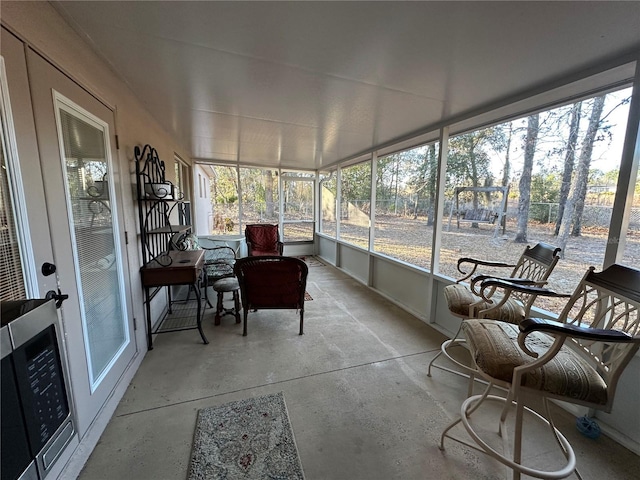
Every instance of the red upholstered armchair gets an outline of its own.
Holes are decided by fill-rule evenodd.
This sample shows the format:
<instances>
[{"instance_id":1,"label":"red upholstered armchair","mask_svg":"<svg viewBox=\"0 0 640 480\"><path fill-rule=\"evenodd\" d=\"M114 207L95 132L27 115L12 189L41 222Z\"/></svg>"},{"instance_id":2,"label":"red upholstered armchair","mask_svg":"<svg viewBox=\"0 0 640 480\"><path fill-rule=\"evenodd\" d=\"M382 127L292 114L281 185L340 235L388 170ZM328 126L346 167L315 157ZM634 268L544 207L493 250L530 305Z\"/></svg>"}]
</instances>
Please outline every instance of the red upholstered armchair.
<instances>
[{"instance_id":1,"label":"red upholstered armchair","mask_svg":"<svg viewBox=\"0 0 640 480\"><path fill-rule=\"evenodd\" d=\"M248 252L248 256L283 255L283 244L280 240L279 236L278 225L264 224L251 224L246 226L245 231L245 235Z\"/></svg>"},{"instance_id":2,"label":"red upholstered armchair","mask_svg":"<svg viewBox=\"0 0 640 480\"><path fill-rule=\"evenodd\" d=\"M299 334L303 335L304 303L308 266L301 260L293 257L277 256L259 256L257 257L245 257L237 260L233 270L239 282L244 315L243 336L247 336L247 318L250 310L271 309L298 309L300 316L300 325Z\"/></svg>"}]
</instances>

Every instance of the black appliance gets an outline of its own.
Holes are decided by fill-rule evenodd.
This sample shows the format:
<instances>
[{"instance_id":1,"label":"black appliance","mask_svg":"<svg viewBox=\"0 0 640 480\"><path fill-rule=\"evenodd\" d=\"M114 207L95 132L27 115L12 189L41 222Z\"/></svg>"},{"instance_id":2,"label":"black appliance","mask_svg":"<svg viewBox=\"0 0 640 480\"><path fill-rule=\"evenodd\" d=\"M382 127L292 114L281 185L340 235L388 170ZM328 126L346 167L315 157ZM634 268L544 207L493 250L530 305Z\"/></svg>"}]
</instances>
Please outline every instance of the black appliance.
<instances>
[{"instance_id":1,"label":"black appliance","mask_svg":"<svg viewBox=\"0 0 640 480\"><path fill-rule=\"evenodd\" d=\"M1 303L1 323L2 399L1 406L2 414L0 454L2 458L0 477L4 480L31 480L44 479L51 470L59 456L77 435L75 430L70 392L66 377L66 362L61 341L55 300L43 299L7 301Z\"/></svg>"}]
</instances>

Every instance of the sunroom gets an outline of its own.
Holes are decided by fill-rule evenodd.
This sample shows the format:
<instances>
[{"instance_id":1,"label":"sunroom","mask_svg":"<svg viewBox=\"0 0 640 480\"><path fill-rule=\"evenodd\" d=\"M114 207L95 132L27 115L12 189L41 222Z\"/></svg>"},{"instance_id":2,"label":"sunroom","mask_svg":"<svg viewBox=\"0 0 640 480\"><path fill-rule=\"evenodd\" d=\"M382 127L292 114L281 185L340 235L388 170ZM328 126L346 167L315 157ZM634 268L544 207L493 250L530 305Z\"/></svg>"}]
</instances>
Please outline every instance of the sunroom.
<instances>
[{"instance_id":1,"label":"sunroom","mask_svg":"<svg viewBox=\"0 0 640 480\"><path fill-rule=\"evenodd\" d=\"M3 254L2 300L44 297L49 290L69 295L60 312L75 421L73 442L53 461L47 478L99 478L100 459L79 473L104 432L135 412L125 405L136 397L129 384L169 399L167 405L151 402L149 410L234 397L249 387L240 377L203 380L223 387L181 398L163 378L162 349L206 363L200 347L238 359L262 346L242 343L233 323L204 327L213 344L205 346L194 331L155 336L156 348L148 351L147 330L162 321L169 306L165 290L150 300L141 283L145 244L136 175L137 152L149 144L164 163L164 176L188 207L192 234L235 249L238 256L245 256L244 227L253 223L277 224L286 256L303 257L328 269L311 268L310 315L320 321L303 335L311 351L320 347L309 337L330 335L318 323L351 309L358 329L373 306L387 315L375 341L390 348L389 358L433 357L442 339L455 335L461 320L449 313L442 290L458 278L457 259L467 257L514 263L527 245L543 242L562 248L562 257L549 280L549 288L570 294L590 265L599 270L613 264L640 267L640 6L631 2L76 2L2 2L3 229L12 232L13 258ZM635 399L639 396L640 360L636 354L623 375L611 415L565 406L570 416L593 415L606 437L630 455L629 472L640 455L640 426ZM442 375L428 380L422 364L399 367L414 382L427 382L441 402L461 403L465 382ZM107 289L115 291L113 323L96 328L106 311L90 309L91 286L103 265L114 275ZM340 467L323 467L310 443L300 449L305 473L340 479L339 471L370 477L345 468L346 458L324 459ZM257 389L321 374L302 362L300 372L248 374ZM322 373L388 361L367 356L333 364L348 347L331 345L317 357L333 366ZM354 302L322 303L331 282L353 290ZM540 300L533 306L536 316L556 317L564 300ZM408 331L417 337L400 341L412 345L406 352L393 342ZM297 440L316 438L293 424ZM57 265L57 274L44 276L44 262ZM298 398L285 394L294 417ZM413 478L415 470L396 470L404 478ZM93 131L75 144L69 137ZM456 393L447 398L450 382L456 382ZM158 476L153 468L135 474ZM358 351L358 338L345 336ZM213 317L205 308L205 324ZM123 454L123 465L134 459Z\"/></svg>"}]
</instances>

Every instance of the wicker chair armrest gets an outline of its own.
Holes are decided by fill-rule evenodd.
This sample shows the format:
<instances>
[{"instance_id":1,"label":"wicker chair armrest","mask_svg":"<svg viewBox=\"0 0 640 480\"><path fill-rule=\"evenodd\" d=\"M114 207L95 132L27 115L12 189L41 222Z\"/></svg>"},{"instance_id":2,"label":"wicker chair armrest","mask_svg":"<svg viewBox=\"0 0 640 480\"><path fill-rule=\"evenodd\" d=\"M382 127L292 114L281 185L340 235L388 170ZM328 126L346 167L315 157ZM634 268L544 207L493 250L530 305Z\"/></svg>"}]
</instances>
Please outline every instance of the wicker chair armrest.
<instances>
[{"instance_id":1,"label":"wicker chair armrest","mask_svg":"<svg viewBox=\"0 0 640 480\"><path fill-rule=\"evenodd\" d=\"M540 331L552 334L560 334L581 339L614 343L640 343L640 337L634 337L625 332L612 329L600 329L580 326L547 319L537 318L527 318L519 323L519 329L522 334L526 335L534 331Z\"/></svg>"},{"instance_id":2,"label":"wicker chair armrest","mask_svg":"<svg viewBox=\"0 0 640 480\"><path fill-rule=\"evenodd\" d=\"M612 329L600 329L569 324L552 320L539 318L527 318L519 323L520 334L518 336L518 343L521 349L534 358L538 358L538 354L528 349L525 343L526 336L532 332L539 331L555 336L556 340L550 351L541 358L547 357L552 358L559 349L567 337L576 338L597 342L618 343L640 343L640 336L632 336L625 332Z\"/></svg>"},{"instance_id":3,"label":"wicker chair armrest","mask_svg":"<svg viewBox=\"0 0 640 480\"><path fill-rule=\"evenodd\" d=\"M503 291L505 295L509 295L513 292L546 297L567 298L571 296L570 294L556 292L550 289L540 287L537 285L544 284L544 282L522 281L504 280L493 277L483 281L480 285L479 294L483 299L488 301L494 290L499 288ZM489 290L489 294L486 294L487 290Z\"/></svg>"},{"instance_id":4,"label":"wicker chair armrest","mask_svg":"<svg viewBox=\"0 0 640 480\"><path fill-rule=\"evenodd\" d=\"M483 284L491 280L519 285L534 286L540 287L546 284L546 281L539 281L523 278L499 277L494 276L490 275L478 275L473 278L470 284L470 287L474 294L481 296L481 292L483 289ZM480 284L478 288L478 284Z\"/></svg>"},{"instance_id":5,"label":"wicker chair armrest","mask_svg":"<svg viewBox=\"0 0 640 480\"><path fill-rule=\"evenodd\" d=\"M475 272L479 266L496 267L509 267L513 268L515 265L502 262L492 262L480 260L468 257L464 257L457 260L457 270L465 276L458 279L457 284L471 277ZM461 265L465 263L469 263L473 266L469 272L462 270Z\"/></svg>"}]
</instances>

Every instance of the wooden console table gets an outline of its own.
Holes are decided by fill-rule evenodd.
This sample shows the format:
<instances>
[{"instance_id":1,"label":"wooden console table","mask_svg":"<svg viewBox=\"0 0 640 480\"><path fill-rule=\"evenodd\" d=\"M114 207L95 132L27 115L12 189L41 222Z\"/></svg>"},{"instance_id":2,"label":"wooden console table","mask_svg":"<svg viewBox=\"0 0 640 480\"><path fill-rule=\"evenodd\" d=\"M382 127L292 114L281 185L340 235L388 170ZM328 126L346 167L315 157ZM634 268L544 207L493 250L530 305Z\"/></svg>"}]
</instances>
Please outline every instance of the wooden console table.
<instances>
[{"instance_id":1,"label":"wooden console table","mask_svg":"<svg viewBox=\"0 0 640 480\"><path fill-rule=\"evenodd\" d=\"M206 279L206 275L202 275L204 263L204 250L192 250L190 251L170 251L162 255L162 260L152 260L141 268L142 285L145 291L146 314L148 342L149 350L153 349L152 337L153 333L161 333L192 329L197 329L205 345L209 343L202 329L202 315L203 311L199 285L202 278ZM169 311L154 332L152 328L151 321L151 300L155 295L160 287L169 287L177 285L188 285L193 287L197 307L195 314L188 306L189 302L179 305L171 299L171 290L168 291L169 299Z\"/></svg>"}]
</instances>

